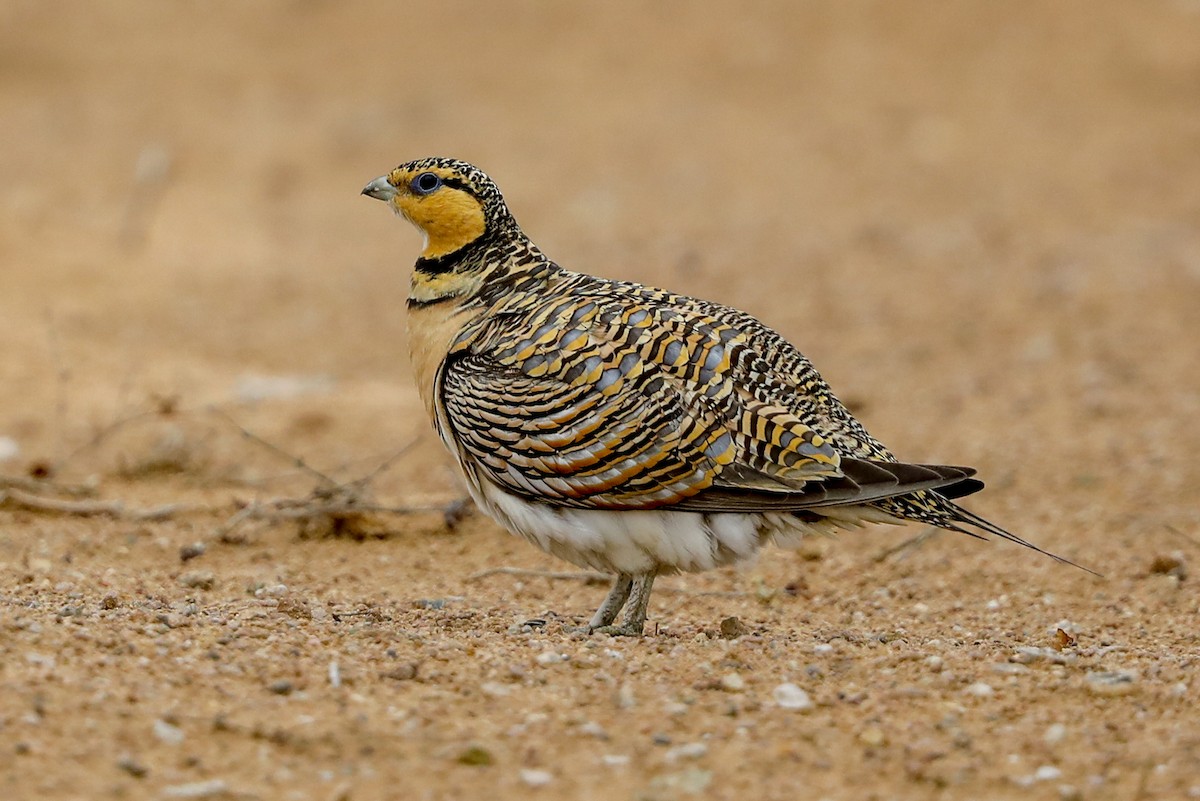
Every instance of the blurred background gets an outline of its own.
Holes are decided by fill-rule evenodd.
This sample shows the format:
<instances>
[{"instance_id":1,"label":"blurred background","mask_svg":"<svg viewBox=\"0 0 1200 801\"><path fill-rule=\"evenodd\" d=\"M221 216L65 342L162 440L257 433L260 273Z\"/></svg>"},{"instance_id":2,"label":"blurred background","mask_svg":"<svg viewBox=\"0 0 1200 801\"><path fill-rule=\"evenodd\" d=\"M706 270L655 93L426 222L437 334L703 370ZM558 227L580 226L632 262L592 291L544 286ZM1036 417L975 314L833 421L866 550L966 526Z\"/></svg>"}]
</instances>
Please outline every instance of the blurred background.
<instances>
[{"instance_id":1,"label":"blurred background","mask_svg":"<svg viewBox=\"0 0 1200 801\"><path fill-rule=\"evenodd\" d=\"M1128 3L752 3L720 9L682 4L399 3L281 0L251 4L8 1L0 5L0 338L0 426L6 470L57 462L110 423L147 408L243 404L244 420L326 465L345 462L428 430L409 382L403 305L418 234L358 193L365 182L410 158L434 154L470 159L495 177L527 232L556 260L573 269L678 288L752 311L799 344L883 439L909 458L977 463L1024 490L1007 496L1051 514L1031 493L1086 485L1113 505L1145 496L1127 477L1141 468L1161 501L1195 486L1199 381L1195 348L1200 335L1200 4L1187 0ZM446 471L415 477L442 492L452 486ZM445 463L431 435L415 454Z\"/></svg>"},{"instance_id":2,"label":"blurred background","mask_svg":"<svg viewBox=\"0 0 1200 801\"><path fill-rule=\"evenodd\" d=\"M1029 493L1084 483L1111 494L1134 493L1128 471L1148 467L1159 493L1182 492L1200 477L1181 446L1195 444L1200 314L1200 5L1193 0L1043 4L753 3L719 10L683 4L573 4L279 0L246 4L6 1L0 8L0 337L0 430L8 468L62 458L105 425L149 405L249 404L248 420L330 465L427 430L409 381L402 306L419 235L358 193L365 182L414 156L451 155L477 163L498 181L522 225L550 256L572 269L663 285L749 309L799 344L883 438L910 458L983 464L996 477L1026 484L1021 504L1039 504ZM433 472L430 489L449 487L447 472ZM441 459L430 435L418 456Z\"/></svg>"},{"instance_id":3,"label":"blurred background","mask_svg":"<svg viewBox=\"0 0 1200 801\"><path fill-rule=\"evenodd\" d=\"M155 523L23 509L0 494L0 612L0 736L9 794L72 798L94 783L125 799L152 785L172 795L343 799L385 797L417 776L448 798L524 792L550 775L555 793L669 799L708 785L737 798L756 777L786 798L801 762L813 796L849 797L846 782L873 782L877 797L971 796L1173 798L1196 794L1197 729L1187 712L1199 614L1185 564L1200 552L1200 4L1197 0L948 2L537 3L523 2L0 0L0 491L43 477L133 505L199 503ZM447 534L440 515L386 519L380 539L301 541L279 521L225 535L249 497L304 496L318 481L295 457L392 504L442 502L461 493L410 380L403 306L420 236L359 190L400 162L433 154L465 158L491 174L530 237L566 268L677 289L748 310L801 346L871 430L907 460L977 465L990 490L970 499L972 509L1109 577L1103 581L1004 544L982 545L949 535L896 555L896 545L920 531L879 527L737 571L665 579L651 615L664 634L641 643L569 642L557 633L505 635L514 622L593 609L603 590L579 582L470 577L497 565L565 568L479 518ZM819 707L804 723L779 716L770 687L799 681ZM755 632L742 646L713 632L726 615L740 615ZM1077 653L1047 654L1061 625L1080 634ZM1045 662L1029 671L1009 657L1023 643ZM571 668L540 658L543 647L571 651Z\"/></svg>"}]
</instances>

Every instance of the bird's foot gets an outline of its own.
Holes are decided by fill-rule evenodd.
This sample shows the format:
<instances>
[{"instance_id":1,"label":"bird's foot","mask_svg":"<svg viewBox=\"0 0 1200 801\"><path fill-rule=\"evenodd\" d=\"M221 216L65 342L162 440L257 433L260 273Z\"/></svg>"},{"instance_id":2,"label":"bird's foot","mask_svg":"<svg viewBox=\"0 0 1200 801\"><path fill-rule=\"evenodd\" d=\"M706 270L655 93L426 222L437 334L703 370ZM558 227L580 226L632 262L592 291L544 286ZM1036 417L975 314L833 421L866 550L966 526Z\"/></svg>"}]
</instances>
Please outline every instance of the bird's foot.
<instances>
[{"instance_id":1,"label":"bird's foot","mask_svg":"<svg viewBox=\"0 0 1200 801\"><path fill-rule=\"evenodd\" d=\"M588 627L593 634L607 634L614 637L640 637L644 636L644 623L633 623L627 622L620 625L609 625L592 628Z\"/></svg>"}]
</instances>

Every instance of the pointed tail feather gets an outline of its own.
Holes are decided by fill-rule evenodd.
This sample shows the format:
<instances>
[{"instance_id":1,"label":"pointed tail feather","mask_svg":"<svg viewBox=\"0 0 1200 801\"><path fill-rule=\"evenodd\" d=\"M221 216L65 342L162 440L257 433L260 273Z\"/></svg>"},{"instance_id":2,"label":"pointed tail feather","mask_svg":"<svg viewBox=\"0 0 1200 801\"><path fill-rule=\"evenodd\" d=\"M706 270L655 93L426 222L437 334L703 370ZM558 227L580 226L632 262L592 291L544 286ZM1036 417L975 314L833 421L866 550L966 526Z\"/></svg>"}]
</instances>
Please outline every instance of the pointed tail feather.
<instances>
[{"instance_id":1,"label":"pointed tail feather","mask_svg":"<svg viewBox=\"0 0 1200 801\"><path fill-rule=\"evenodd\" d=\"M990 534L1026 547L1051 558L1061 563L1075 567L1098 577L1104 577L1100 573L1042 548L996 525L974 513L953 503L948 500L944 500L942 505L954 520L973 526ZM988 539L979 534L962 528L958 526L939 523L941 527L961 532L980 539Z\"/></svg>"}]
</instances>

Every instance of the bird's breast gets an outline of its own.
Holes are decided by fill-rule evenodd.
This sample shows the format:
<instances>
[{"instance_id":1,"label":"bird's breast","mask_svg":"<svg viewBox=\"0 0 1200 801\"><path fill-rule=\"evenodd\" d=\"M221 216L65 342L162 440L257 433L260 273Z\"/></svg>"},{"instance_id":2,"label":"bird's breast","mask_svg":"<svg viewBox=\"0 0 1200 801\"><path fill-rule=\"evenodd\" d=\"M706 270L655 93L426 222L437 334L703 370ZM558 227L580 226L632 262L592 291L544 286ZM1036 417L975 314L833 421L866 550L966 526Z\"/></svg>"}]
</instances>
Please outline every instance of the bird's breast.
<instances>
[{"instance_id":1,"label":"bird's breast","mask_svg":"<svg viewBox=\"0 0 1200 801\"><path fill-rule=\"evenodd\" d=\"M463 310L461 302L451 300L427 305L409 305L407 321L409 348L418 389L431 419L436 419L437 392L434 384L438 370L447 355L451 344L472 317Z\"/></svg>"}]
</instances>

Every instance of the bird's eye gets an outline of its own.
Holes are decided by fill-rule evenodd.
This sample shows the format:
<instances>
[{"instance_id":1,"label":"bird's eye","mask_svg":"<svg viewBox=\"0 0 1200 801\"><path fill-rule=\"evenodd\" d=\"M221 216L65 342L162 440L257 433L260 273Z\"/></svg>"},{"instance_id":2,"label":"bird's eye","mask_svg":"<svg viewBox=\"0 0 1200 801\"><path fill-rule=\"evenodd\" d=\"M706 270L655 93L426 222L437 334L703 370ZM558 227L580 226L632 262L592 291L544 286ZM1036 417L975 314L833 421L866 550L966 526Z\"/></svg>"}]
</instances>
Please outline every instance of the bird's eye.
<instances>
[{"instance_id":1,"label":"bird's eye","mask_svg":"<svg viewBox=\"0 0 1200 801\"><path fill-rule=\"evenodd\" d=\"M415 177L411 182L410 186L415 193L421 195L427 195L433 192L441 186L442 182L439 176L432 172L424 172Z\"/></svg>"}]
</instances>

